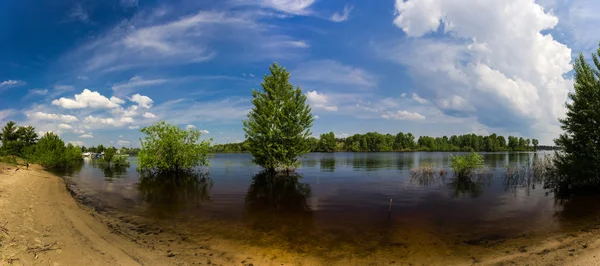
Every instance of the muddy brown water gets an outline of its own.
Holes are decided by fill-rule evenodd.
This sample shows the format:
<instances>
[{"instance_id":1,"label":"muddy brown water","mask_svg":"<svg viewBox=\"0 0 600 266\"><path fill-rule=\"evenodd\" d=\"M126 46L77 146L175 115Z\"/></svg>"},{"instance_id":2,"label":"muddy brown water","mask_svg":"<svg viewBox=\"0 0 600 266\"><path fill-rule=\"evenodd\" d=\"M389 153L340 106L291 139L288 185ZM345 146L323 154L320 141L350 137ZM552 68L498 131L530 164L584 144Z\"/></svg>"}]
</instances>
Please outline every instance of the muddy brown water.
<instances>
[{"instance_id":1,"label":"muddy brown water","mask_svg":"<svg viewBox=\"0 0 600 266\"><path fill-rule=\"evenodd\" d=\"M276 179L259 174L260 168L252 164L249 154L216 154L207 173L196 179L173 183L141 179L136 170L137 157L130 157L131 167L124 169L105 169L87 159L81 168L59 174L73 182L92 204L157 221L157 225L172 225L189 237L205 237L212 235L267 248L282 249L335 259L340 257L393 253L395 257L449 254L471 256L485 248L501 246L507 241L519 239L517 247L546 235L582 231L596 226L600 212L600 201L595 197L559 200L538 181L507 183L504 178L507 164L526 165L537 156L543 156L550 153L484 153L485 163L490 168L489 176L468 184L457 182L450 173L444 178L425 180L412 177L410 169L429 163L447 168L451 153L435 152L416 152L412 153L313 153L304 158L297 178Z\"/></svg>"}]
</instances>

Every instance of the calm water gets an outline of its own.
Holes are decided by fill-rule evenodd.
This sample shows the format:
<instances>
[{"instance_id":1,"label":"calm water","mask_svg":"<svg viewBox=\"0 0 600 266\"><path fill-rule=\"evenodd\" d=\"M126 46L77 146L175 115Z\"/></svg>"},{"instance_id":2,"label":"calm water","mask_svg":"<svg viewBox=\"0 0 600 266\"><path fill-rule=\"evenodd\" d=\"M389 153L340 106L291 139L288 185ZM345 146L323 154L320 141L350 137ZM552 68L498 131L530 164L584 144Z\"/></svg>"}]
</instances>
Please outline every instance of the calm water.
<instances>
[{"instance_id":1,"label":"calm water","mask_svg":"<svg viewBox=\"0 0 600 266\"><path fill-rule=\"evenodd\" d=\"M539 183L506 183L504 178L507 164L527 164L536 156L544 156L544 153L484 153L485 162L491 169L491 176L468 184L456 183L451 174L440 180L422 180L411 177L410 169L426 163L448 167L450 153L416 153L355 153L311 154L303 160L299 179L275 180L258 174L261 169L252 164L248 154L218 154L213 157L208 174L196 182L192 181L182 184L159 184L155 182L141 182L135 169L137 158L130 157L131 167L120 171L98 169L88 159L82 169L67 175L88 195L105 205L120 210L165 221L172 220L203 231L206 222L223 221L229 226L226 230L210 227L213 231L250 238L265 232L272 234L263 244L280 241L293 241L296 246L318 242L322 245L334 245L340 243L365 249L375 249L379 246L410 242L435 243L477 243L482 239L508 238L577 229L596 218L597 210L589 201L582 205L574 201L558 201Z\"/></svg>"}]
</instances>

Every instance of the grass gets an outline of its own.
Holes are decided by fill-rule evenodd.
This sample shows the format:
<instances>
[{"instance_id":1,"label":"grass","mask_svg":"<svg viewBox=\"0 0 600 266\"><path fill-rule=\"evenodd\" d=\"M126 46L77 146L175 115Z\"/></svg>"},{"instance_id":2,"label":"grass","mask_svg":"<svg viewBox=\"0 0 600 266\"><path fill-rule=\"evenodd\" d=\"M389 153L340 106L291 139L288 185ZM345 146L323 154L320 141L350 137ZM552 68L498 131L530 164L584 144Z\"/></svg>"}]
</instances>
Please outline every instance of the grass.
<instances>
[{"instance_id":1,"label":"grass","mask_svg":"<svg viewBox=\"0 0 600 266\"><path fill-rule=\"evenodd\" d=\"M442 167L436 166L430 163L423 163L417 167L410 169L411 175L411 179L418 182L421 185L427 186L437 182L441 178L445 177L447 174L447 170Z\"/></svg>"},{"instance_id":2,"label":"grass","mask_svg":"<svg viewBox=\"0 0 600 266\"><path fill-rule=\"evenodd\" d=\"M484 163L483 156L475 152L470 153L465 155L452 156L451 154L450 161L450 166L454 173L458 177L469 177L473 175L477 175L482 174L478 170L484 169Z\"/></svg>"}]
</instances>

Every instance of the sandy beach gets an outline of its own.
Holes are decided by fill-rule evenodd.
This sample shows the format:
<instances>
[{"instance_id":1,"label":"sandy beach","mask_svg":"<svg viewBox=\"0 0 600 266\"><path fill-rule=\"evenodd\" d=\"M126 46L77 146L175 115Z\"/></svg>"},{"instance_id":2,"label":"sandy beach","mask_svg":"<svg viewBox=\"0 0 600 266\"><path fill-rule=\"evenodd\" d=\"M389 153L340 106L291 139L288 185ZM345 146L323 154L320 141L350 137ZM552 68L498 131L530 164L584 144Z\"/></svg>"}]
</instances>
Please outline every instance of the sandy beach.
<instances>
[{"instance_id":1,"label":"sandy beach","mask_svg":"<svg viewBox=\"0 0 600 266\"><path fill-rule=\"evenodd\" d=\"M155 227L125 216L114 217L96 212L73 197L62 179L35 166L29 168L1 165L0 170L0 265L278 265L485 265L600 265L600 229L595 228L575 233L548 236L537 244L515 249L515 243L492 247L483 254L473 254L473 258L451 260L421 259L407 257L402 260L391 260L382 253L360 258L351 258L335 261L322 260L311 255L256 247L213 237L202 240L191 240L179 233Z\"/></svg>"}]
</instances>

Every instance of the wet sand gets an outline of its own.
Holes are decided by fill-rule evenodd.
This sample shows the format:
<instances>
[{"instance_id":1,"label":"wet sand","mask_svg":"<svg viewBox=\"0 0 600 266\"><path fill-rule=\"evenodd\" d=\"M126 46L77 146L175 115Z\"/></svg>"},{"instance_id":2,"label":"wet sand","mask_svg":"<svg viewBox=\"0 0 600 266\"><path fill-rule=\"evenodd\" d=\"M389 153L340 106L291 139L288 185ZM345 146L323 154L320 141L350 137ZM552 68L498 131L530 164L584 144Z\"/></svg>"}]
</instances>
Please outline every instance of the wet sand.
<instances>
[{"instance_id":1,"label":"wet sand","mask_svg":"<svg viewBox=\"0 0 600 266\"><path fill-rule=\"evenodd\" d=\"M78 191L76 186L65 183L62 179L33 166L28 170L2 164L0 168L0 265L337 265L600 265L600 222L576 232L539 236L523 236L510 239L490 237L459 245L446 241L439 236L423 234L419 231L406 230L396 235L388 236L391 244L385 247L374 245L372 249L359 250L345 242L337 246L324 242L300 240L301 234L292 235L286 239L268 232L231 236L227 232L242 232L226 221L197 226L192 230L185 226L185 222L159 221L104 208ZM424 246L417 243L433 243Z\"/></svg>"}]
</instances>

